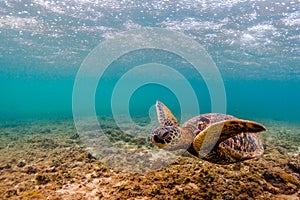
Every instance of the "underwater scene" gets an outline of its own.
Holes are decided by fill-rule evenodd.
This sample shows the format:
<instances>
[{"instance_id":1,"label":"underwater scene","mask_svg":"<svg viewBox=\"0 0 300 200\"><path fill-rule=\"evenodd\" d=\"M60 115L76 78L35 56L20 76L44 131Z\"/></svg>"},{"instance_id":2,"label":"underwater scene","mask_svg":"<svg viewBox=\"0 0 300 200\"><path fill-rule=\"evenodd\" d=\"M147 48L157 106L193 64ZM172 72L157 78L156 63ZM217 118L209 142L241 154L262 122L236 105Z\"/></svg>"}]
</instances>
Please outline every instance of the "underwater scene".
<instances>
[{"instance_id":1,"label":"underwater scene","mask_svg":"<svg viewBox=\"0 0 300 200\"><path fill-rule=\"evenodd\" d=\"M70 199L74 200L115 199L213 199L240 200L245 199L300 200L300 0L174 0L148 1L126 0L0 0L0 199Z\"/></svg>"}]
</instances>

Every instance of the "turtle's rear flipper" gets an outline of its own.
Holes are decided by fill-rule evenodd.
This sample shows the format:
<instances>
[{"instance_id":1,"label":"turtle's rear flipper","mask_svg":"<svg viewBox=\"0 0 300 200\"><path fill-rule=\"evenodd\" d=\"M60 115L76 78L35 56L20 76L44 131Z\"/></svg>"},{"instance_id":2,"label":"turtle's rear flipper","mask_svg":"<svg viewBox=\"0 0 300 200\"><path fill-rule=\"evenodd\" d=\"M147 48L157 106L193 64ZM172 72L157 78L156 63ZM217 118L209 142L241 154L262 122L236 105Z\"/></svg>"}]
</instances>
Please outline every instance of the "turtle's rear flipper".
<instances>
[{"instance_id":1,"label":"turtle's rear flipper","mask_svg":"<svg viewBox=\"0 0 300 200\"><path fill-rule=\"evenodd\" d=\"M233 137L227 139L218 144L212 151L204 153L201 147L200 152L197 152L197 156L212 163L223 164L230 164L239 162L251 159L257 158L264 153L264 146L262 141L259 135L255 133L241 133Z\"/></svg>"},{"instance_id":2,"label":"turtle's rear flipper","mask_svg":"<svg viewBox=\"0 0 300 200\"><path fill-rule=\"evenodd\" d=\"M229 138L231 138L241 133L256 133L261 132L266 130L266 128L262 125L258 123L252 121L236 119L232 119L234 120L229 120L218 122L207 127L207 128L197 135L193 143L193 146L196 151L200 152L207 153L214 148L215 145Z\"/></svg>"},{"instance_id":3,"label":"turtle's rear flipper","mask_svg":"<svg viewBox=\"0 0 300 200\"><path fill-rule=\"evenodd\" d=\"M232 161L242 161L244 160L256 158L262 155L264 151L264 147L263 143L261 139L258 134L252 133L242 133L238 135L228 139L220 143L218 147L222 149L222 151L230 157Z\"/></svg>"}]
</instances>

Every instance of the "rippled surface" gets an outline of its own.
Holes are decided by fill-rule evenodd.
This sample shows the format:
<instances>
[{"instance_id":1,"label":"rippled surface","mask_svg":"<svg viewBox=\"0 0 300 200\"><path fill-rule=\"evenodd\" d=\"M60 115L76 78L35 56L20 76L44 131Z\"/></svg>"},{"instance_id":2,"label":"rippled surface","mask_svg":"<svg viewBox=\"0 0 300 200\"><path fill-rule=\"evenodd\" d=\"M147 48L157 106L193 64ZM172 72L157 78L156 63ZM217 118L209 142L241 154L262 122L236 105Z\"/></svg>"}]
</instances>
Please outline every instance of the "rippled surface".
<instances>
[{"instance_id":1,"label":"rippled surface","mask_svg":"<svg viewBox=\"0 0 300 200\"><path fill-rule=\"evenodd\" d=\"M29 74L34 77L40 70L42 74L52 73L59 74L74 75L82 61L89 52L102 41L109 37L114 33L145 26L160 27L180 31L194 38L211 54L224 76L229 77L236 77L236 72L244 78L257 79L298 79L300 75L299 57L300 51L300 38L299 34L300 16L300 1L295 1L233 0L227 1L219 0L207 1L203 0L159 1L154 0L145 2L125 0L119 1L98 1L78 0L58 1L26 0L6 1L0 0L0 24L1 74Z\"/></svg>"}]
</instances>

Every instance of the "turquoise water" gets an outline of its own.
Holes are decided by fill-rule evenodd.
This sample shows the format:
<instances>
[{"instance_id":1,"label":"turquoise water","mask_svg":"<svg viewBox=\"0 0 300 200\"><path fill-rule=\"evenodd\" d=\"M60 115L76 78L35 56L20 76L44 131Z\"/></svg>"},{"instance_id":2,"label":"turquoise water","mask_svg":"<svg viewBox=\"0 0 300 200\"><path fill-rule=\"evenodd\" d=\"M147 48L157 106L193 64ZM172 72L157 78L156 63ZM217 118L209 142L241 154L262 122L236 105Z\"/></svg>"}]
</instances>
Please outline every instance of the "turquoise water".
<instances>
[{"instance_id":1,"label":"turquoise water","mask_svg":"<svg viewBox=\"0 0 300 200\"><path fill-rule=\"evenodd\" d=\"M57 79L49 77L43 79L39 78L16 78L7 76L1 78L1 103L0 108L2 120L15 120L27 118L51 118L59 116L66 117L72 117L72 91L74 78L68 77ZM255 118L272 119L281 121L300 122L300 107L299 103L300 99L300 80L244 80L224 79L227 99L227 113L233 114L242 118ZM179 103L174 94L165 87L153 84L149 84L142 87L137 90L132 97L130 103L129 108L132 115L148 116L149 109L155 102L157 98L167 103L172 109L176 115L180 115ZM101 99L101 103L96 103L98 114L111 114L110 101L112 88L108 85L115 83L107 81L108 86L100 89L96 96L96 100ZM197 95L199 99L200 109L201 113L206 113L211 111L210 97L207 89L203 83L197 90ZM105 99L101 98L104 93Z\"/></svg>"},{"instance_id":2,"label":"turquoise water","mask_svg":"<svg viewBox=\"0 0 300 200\"><path fill-rule=\"evenodd\" d=\"M251 118L272 119L300 123L300 97L299 22L300 18L298 1L273 2L257 1L178 1L170 2L150 1L143 3L136 1L48 1L28 0L23 2L13 2L1 1L0 6L0 47L1 51L0 60L0 89L1 93L0 108L0 120L13 120L31 118L72 117L72 98L73 86L77 72L85 57L99 44L117 33L143 27L152 27L165 28L183 33L197 41L205 49L217 66L223 78L226 94L226 112L244 118ZM114 85L125 71L119 70L125 65L132 66L143 63L155 62L164 64L172 67L181 65L180 59L158 52L145 50L140 52L136 52L115 62L100 81L95 95L96 109L98 115L107 115L111 113L110 103ZM128 107L132 116L148 116L149 108L155 104L155 100L159 99L167 104L177 116L181 115L179 101L171 90L158 84L150 84L139 87L132 95ZM209 92L205 82L201 77L194 77L194 73L182 70L182 74L189 80L196 94L201 113L211 112L211 101ZM190 98L188 92L185 98Z\"/></svg>"}]
</instances>

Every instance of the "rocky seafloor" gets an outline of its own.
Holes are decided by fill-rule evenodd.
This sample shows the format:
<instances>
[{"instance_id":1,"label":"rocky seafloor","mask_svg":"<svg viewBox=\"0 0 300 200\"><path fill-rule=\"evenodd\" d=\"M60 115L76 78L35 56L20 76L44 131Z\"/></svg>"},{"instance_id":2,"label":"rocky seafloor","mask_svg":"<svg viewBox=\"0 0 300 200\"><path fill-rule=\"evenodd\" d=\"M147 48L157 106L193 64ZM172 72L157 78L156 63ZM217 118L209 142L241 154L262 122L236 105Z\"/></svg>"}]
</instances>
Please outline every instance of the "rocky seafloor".
<instances>
[{"instance_id":1,"label":"rocky seafloor","mask_svg":"<svg viewBox=\"0 0 300 200\"><path fill-rule=\"evenodd\" d=\"M0 199L94 199L235 199L300 199L300 125L295 125L279 122L265 120L264 124L269 130L262 135L266 144L266 150L264 155L258 159L230 165L219 165L210 163L185 154L166 167L156 170L147 170L143 173L139 172L134 173L118 171L97 159L84 147L71 120L38 121L36 120L19 122L0 122ZM145 140L124 134L108 122L103 129L111 140L117 143L127 143L133 148L146 150L152 146Z\"/></svg>"}]
</instances>

